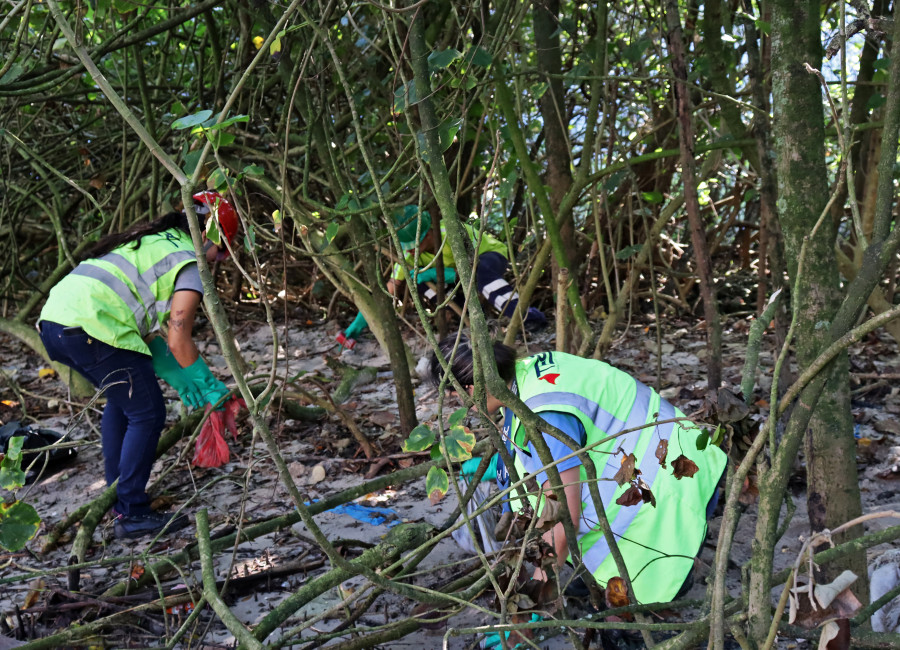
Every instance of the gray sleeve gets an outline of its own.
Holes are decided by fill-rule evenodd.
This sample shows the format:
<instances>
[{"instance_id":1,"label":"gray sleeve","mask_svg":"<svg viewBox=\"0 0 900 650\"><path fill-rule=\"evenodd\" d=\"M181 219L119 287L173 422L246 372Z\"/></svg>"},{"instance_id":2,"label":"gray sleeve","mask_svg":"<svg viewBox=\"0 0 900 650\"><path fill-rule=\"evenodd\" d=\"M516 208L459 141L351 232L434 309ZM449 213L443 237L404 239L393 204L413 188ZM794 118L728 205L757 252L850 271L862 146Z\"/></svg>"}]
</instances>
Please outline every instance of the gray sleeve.
<instances>
[{"instance_id":1,"label":"gray sleeve","mask_svg":"<svg viewBox=\"0 0 900 650\"><path fill-rule=\"evenodd\" d=\"M194 291L202 295L204 294L198 268L196 263L191 263L184 266L178 273L175 280L174 291L176 292L186 290Z\"/></svg>"}]
</instances>

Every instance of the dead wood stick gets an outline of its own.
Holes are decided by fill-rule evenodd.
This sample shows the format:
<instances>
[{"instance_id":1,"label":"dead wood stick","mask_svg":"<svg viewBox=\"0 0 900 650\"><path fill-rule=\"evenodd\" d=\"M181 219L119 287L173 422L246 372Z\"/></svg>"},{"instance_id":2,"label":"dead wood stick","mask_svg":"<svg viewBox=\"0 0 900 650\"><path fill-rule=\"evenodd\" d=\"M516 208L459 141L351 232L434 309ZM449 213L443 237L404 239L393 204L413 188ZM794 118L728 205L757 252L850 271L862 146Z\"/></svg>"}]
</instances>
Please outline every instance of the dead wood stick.
<instances>
[{"instance_id":1,"label":"dead wood stick","mask_svg":"<svg viewBox=\"0 0 900 650\"><path fill-rule=\"evenodd\" d=\"M342 422L351 432L353 436L360 445L367 459L371 459L376 455L373 447L365 435L359 428L351 417L338 405L329 392L319 381L311 377L305 379L320 389L331 406L331 410L340 418Z\"/></svg>"}]
</instances>

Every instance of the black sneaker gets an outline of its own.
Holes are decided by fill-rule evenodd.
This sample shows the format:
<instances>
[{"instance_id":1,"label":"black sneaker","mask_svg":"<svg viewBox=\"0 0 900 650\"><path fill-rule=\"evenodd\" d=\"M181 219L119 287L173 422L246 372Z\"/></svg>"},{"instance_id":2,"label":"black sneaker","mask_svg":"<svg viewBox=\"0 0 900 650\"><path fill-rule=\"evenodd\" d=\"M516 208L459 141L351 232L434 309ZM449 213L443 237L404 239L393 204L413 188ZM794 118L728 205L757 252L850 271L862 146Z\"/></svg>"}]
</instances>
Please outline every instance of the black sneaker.
<instances>
[{"instance_id":1,"label":"black sneaker","mask_svg":"<svg viewBox=\"0 0 900 650\"><path fill-rule=\"evenodd\" d=\"M165 529L166 532L174 532L187 526L190 522L186 515L179 515L151 512L147 514L135 515L119 515L114 524L115 537L119 539L128 538L136 538L148 535L156 535Z\"/></svg>"}]
</instances>

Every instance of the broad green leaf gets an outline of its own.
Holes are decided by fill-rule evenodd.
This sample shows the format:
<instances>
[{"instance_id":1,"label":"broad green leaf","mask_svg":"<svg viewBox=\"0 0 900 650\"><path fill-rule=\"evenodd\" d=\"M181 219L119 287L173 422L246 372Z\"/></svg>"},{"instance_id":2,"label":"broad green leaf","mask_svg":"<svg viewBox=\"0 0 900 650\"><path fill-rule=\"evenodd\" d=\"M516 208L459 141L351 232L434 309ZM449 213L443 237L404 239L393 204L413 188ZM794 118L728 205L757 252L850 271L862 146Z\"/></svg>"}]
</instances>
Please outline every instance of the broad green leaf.
<instances>
[{"instance_id":1,"label":"broad green leaf","mask_svg":"<svg viewBox=\"0 0 900 650\"><path fill-rule=\"evenodd\" d=\"M256 247L255 228L253 223L251 222L247 225L247 229L242 238L244 248L248 253L252 253Z\"/></svg>"},{"instance_id":2,"label":"broad green leaf","mask_svg":"<svg viewBox=\"0 0 900 650\"><path fill-rule=\"evenodd\" d=\"M246 115L237 115L222 121L221 123L213 123L206 127L210 130L216 130L225 128L239 122L249 122L249 117Z\"/></svg>"},{"instance_id":3,"label":"broad green leaf","mask_svg":"<svg viewBox=\"0 0 900 650\"><path fill-rule=\"evenodd\" d=\"M0 85L12 83L16 80L25 72L25 68L19 62L14 62L0 80Z\"/></svg>"},{"instance_id":4,"label":"broad green leaf","mask_svg":"<svg viewBox=\"0 0 900 650\"><path fill-rule=\"evenodd\" d=\"M643 244L636 244L624 248L618 251L615 255L616 259L623 260L627 259L637 253L640 252L643 247Z\"/></svg>"},{"instance_id":5,"label":"broad green leaf","mask_svg":"<svg viewBox=\"0 0 900 650\"><path fill-rule=\"evenodd\" d=\"M283 217L280 211L276 209L272 214L272 218L274 225L275 232L279 232L283 221Z\"/></svg>"},{"instance_id":6,"label":"broad green leaf","mask_svg":"<svg viewBox=\"0 0 900 650\"><path fill-rule=\"evenodd\" d=\"M482 47L474 47L469 53L468 57L472 64L482 67L487 67L491 65L492 59L490 54Z\"/></svg>"},{"instance_id":7,"label":"broad green leaf","mask_svg":"<svg viewBox=\"0 0 900 650\"><path fill-rule=\"evenodd\" d=\"M874 110L880 107L886 103L886 97L879 93L873 93L869 99L867 103L867 108L870 110Z\"/></svg>"},{"instance_id":8,"label":"broad green leaf","mask_svg":"<svg viewBox=\"0 0 900 650\"><path fill-rule=\"evenodd\" d=\"M21 469L22 455L22 448L25 438L21 436L17 436L10 439L7 449L2 461L0 461L0 487L11 491L23 486L25 482L25 472Z\"/></svg>"},{"instance_id":9,"label":"broad green leaf","mask_svg":"<svg viewBox=\"0 0 900 650\"><path fill-rule=\"evenodd\" d=\"M217 224L215 219L208 219L206 226L206 234L208 239L217 246L222 246L222 238Z\"/></svg>"},{"instance_id":10,"label":"broad green leaf","mask_svg":"<svg viewBox=\"0 0 900 650\"><path fill-rule=\"evenodd\" d=\"M651 192L642 192L641 195L642 199L647 203L656 204L662 203L664 200L664 196L661 192L657 191L653 191Z\"/></svg>"},{"instance_id":11,"label":"broad green leaf","mask_svg":"<svg viewBox=\"0 0 900 650\"><path fill-rule=\"evenodd\" d=\"M705 450L708 445L710 441L710 435L708 430L704 430L696 437L696 446L697 450L701 451Z\"/></svg>"},{"instance_id":12,"label":"broad green leaf","mask_svg":"<svg viewBox=\"0 0 900 650\"><path fill-rule=\"evenodd\" d=\"M418 99L415 87L415 79L408 82L394 90L393 112L397 114L401 113L410 106L418 102Z\"/></svg>"},{"instance_id":13,"label":"broad green leaf","mask_svg":"<svg viewBox=\"0 0 900 650\"><path fill-rule=\"evenodd\" d=\"M452 144L456 135L461 127L462 120L461 118L457 118L443 123L439 128L439 138L442 151L446 151Z\"/></svg>"},{"instance_id":14,"label":"broad green leaf","mask_svg":"<svg viewBox=\"0 0 900 650\"><path fill-rule=\"evenodd\" d=\"M220 168L216 168L209 176L208 181L213 184L213 185L218 192L224 193L233 182L233 179L229 178Z\"/></svg>"},{"instance_id":15,"label":"broad green leaf","mask_svg":"<svg viewBox=\"0 0 900 650\"><path fill-rule=\"evenodd\" d=\"M235 135L221 131L213 130L206 130L205 133L212 144L214 149L217 149L221 147L230 145L235 139Z\"/></svg>"},{"instance_id":16,"label":"broad green leaf","mask_svg":"<svg viewBox=\"0 0 900 650\"><path fill-rule=\"evenodd\" d=\"M187 176L192 176L202 153L202 147L196 150L188 152L185 156L183 170Z\"/></svg>"},{"instance_id":17,"label":"broad green leaf","mask_svg":"<svg viewBox=\"0 0 900 650\"><path fill-rule=\"evenodd\" d=\"M712 434L710 442L715 446L719 447L723 443L725 435L725 427L721 424L719 424L713 434Z\"/></svg>"},{"instance_id":18,"label":"broad green leaf","mask_svg":"<svg viewBox=\"0 0 900 650\"><path fill-rule=\"evenodd\" d=\"M341 210L346 209L350 200L350 194L345 192L340 198L334 209Z\"/></svg>"},{"instance_id":19,"label":"broad green leaf","mask_svg":"<svg viewBox=\"0 0 900 650\"><path fill-rule=\"evenodd\" d=\"M426 450L434 443L435 435L427 425L420 424L411 431L409 436L402 446L403 451L408 452L418 452Z\"/></svg>"},{"instance_id":20,"label":"broad green leaf","mask_svg":"<svg viewBox=\"0 0 900 650\"><path fill-rule=\"evenodd\" d=\"M126 14L130 13L134 11L138 8L138 4L132 0L113 0L113 5L116 11L121 14Z\"/></svg>"},{"instance_id":21,"label":"broad green leaf","mask_svg":"<svg viewBox=\"0 0 900 650\"><path fill-rule=\"evenodd\" d=\"M460 424L465 417L468 412L468 408L459 408L451 414L448 420L450 428Z\"/></svg>"},{"instance_id":22,"label":"broad green leaf","mask_svg":"<svg viewBox=\"0 0 900 650\"><path fill-rule=\"evenodd\" d=\"M472 450L475 444L475 436L468 428L458 425L451 428L447 433L444 439L444 443L448 455L452 461L464 461L472 458Z\"/></svg>"},{"instance_id":23,"label":"broad green leaf","mask_svg":"<svg viewBox=\"0 0 900 650\"><path fill-rule=\"evenodd\" d=\"M244 167L243 173L250 176L263 176L265 172L264 168L255 164L251 164Z\"/></svg>"},{"instance_id":24,"label":"broad green leaf","mask_svg":"<svg viewBox=\"0 0 900 650\"><path fill-rule=\"evenodd\" d=\"M202 110L200 112L177 119L172 124L172 129L181 130L194 127L201 124L209 119L213 114L211 110Z\"/></svg>"},{"instance_id":25,"label":"broad green leaf","mask_svg":"<svg viewBox=\"0 0 900 650\"><path fill-rule=\"evenodd\" d=\"M333 240L336 235L338 231L339 227L338 223L336 221L332 221L328 226L326 230L326 240L329 244Z\"/></svg>"},{"instance_id":26,"label":"broad green leaf","mask_svg":"<svg viewBox=\"0 0 900 650\"><path fill-rule=\"evenodd\" d=\"M429 499L432 505L436 505L444 496L449 488L449 480L446 472L442 469L435 466L430 469L426 477L426 490Z\"/></svg>"},{"instance_id":27,"label":"broad green leaf","mask_svg":"<svg viewBox=\"0 0 900 650\"><path fill-rule=\"evenodd\" d=\"M0 547L13 552L18 551L25 547L26 543L35 536L39 528L41 520L33 506L21 501L17 501L9 505L0 503Z\"/></svg>"},{"instance_id":28,"label":"broad green leaf","mask_svg":"<svg viewBox=\"0 0 900 650\"><path fill-rule=\"evenodd\" d=\"M428 57L428 62L429 68L433 71L446 68L455 60L461 56L461 53L457 50L453 48L449 48L445 50L432 52Z\"/></svg>"}]
</instances>

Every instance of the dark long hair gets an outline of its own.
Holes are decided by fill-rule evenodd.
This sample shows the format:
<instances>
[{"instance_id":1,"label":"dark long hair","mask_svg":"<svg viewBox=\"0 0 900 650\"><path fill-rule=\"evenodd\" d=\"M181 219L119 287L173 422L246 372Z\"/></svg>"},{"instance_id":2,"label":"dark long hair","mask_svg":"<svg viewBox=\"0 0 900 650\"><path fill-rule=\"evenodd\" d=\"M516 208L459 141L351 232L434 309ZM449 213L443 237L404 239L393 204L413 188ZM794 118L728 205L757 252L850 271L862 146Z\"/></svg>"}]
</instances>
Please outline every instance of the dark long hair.
<instances>
[{"instance_id":1,"label":"dark long hair","mask_svg":"<svg viewBox=\"0 0 900 650\"><path fill-rule=\"evenodd\" d=\"M132 242L135 250L140 247L141 238L147 235L154 234L175 228L182 230L186 233L190 233L187 217L183 212L171 212L153 221L136 224L121 232L108 235L103 237L85 251L80 260L102 257L117 247Z\"/></svg>"},{"instance_id":2,"label":"dark long hair","mask_svg":"<svg viewBox=\"0 0 900 650\"><path fill-rule=\"evenodd\" d=\"M447 337L438 343L438 347L443 357L448 360L455 346L456 350L450 369L457 381L464 387L474 385L473 353L468 336L462 335L457 346L456 334ZM509 382L515 377L515 363L517 355L515 349L500 342L494 341L493 346L493 351L499 374L504 381ZM435 352L431 357L429 371L430 379L434 385L438 386L443 375L443 370Z\"/></svg>"}]
</instances>

